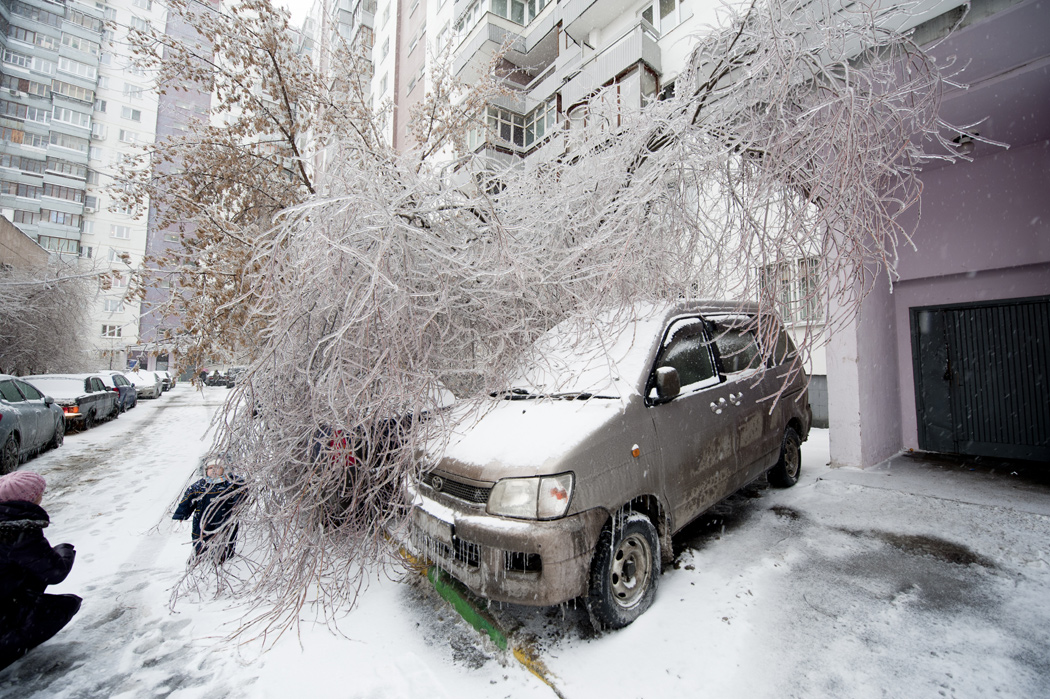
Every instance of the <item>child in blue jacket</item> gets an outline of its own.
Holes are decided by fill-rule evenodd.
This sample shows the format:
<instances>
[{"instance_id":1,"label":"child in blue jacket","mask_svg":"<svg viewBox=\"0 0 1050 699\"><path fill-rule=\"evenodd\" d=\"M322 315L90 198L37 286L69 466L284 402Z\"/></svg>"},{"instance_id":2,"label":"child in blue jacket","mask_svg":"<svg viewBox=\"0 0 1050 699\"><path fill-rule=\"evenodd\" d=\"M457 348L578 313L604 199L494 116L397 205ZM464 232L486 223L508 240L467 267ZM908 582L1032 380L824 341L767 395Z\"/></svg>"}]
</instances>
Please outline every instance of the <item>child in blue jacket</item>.
<instances>
[{"instance_id":1,"label":"child in blue jacket","mask_svg":"<svg viewBox=\"0 0 1050 699\"><path fill-rule=\"evenodd\" d=\"M217 562L221 564L234 554L238 527L238 523L229 521L236 507L244 498L244 480L228 476L224 464L218 460L209 460L205 467L205 477L198 480L187 488L173 515L173 520L184 520L192 516L192 540L195 558L202 556L206 550L212 549Z\"/></svg>"}]
</instances>

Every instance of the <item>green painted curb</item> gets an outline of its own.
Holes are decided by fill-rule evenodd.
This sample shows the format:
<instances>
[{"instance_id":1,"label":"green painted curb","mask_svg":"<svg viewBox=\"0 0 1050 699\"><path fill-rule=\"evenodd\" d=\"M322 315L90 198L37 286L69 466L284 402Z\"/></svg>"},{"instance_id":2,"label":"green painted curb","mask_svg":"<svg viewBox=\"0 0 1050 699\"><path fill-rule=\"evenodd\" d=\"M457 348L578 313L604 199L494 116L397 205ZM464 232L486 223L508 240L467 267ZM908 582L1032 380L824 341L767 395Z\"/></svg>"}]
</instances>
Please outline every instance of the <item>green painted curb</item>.
<instances>
[{"instance_id":1,"label":"green painted curb","mask_svg":"<svg viewBox=\"0 0 1050 699\"><path fill-rule=\"evenodd\" d=\"M487 634L501 650L506 650L509 645L505 634L490 617L475 606L470 599L470 593L459 583L437 566L430 565L425 574L441 597L451 604L462 617L476 629Z\"/></svg>"}]
</instances>

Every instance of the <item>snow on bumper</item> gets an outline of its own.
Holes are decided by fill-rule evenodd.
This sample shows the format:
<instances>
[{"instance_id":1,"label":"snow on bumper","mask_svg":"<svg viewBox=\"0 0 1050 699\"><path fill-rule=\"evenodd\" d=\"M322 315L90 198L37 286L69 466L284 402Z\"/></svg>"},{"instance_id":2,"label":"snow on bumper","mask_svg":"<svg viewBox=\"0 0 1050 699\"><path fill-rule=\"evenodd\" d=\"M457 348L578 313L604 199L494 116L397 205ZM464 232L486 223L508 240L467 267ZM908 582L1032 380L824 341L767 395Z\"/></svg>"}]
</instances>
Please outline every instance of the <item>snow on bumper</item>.
<instances>
[{"instance_id":1,"label":"snow on bumper","mask_svg":"<svg viewBox=\"0 0 1050 699\"><path fill-rule=\"evenodd\" d=\"M558 604L586 594L593 551L608 515L602 510L593 510L551 521L518 520L484 514L463 514L423 496L419 496L413 508L411 521L413 546L456 578L477 595L496 601L541 606Z\"/></svg>"}]
</instances>

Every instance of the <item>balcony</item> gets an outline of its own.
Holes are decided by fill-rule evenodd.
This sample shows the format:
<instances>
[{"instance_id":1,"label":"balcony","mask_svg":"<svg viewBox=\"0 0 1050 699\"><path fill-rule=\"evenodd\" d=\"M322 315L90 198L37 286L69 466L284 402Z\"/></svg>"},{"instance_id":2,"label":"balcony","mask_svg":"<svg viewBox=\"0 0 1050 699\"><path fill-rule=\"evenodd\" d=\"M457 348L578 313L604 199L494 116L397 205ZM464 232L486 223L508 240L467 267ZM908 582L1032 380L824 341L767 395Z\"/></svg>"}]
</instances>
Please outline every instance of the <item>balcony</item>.
<instances>
[{"instance_id":1,"label":"balcony","mask_svg":"<svg viewBox=\"0 0 1050 699\"><path fill-rule=\"evenodd\" d=\"M562 103L566 109L584 100L593 92L607 84L631 66L639 62L645 63L658 74L662 74L661 53L658 44L658 38L648 25L641 21L607 48L593 55L581 64L578 72L566 82L561 91Z\"/></svg>"},{"instance_id":2,"label":"balcony","mask_svg":"<svg viewBox=\"0 0 1050 699\"><path fill-rule=\"evenodd\" d=\"M517 82L524 84L531 81L550 67L558 57L558 44L552 3L527 27L491 12L483 12L477 22L461 40L453 66L453 72L462 79L469 81L476 79L486 71L493 55L506 43L510 46L504 56L505 60L514 66L520 78Z\"/></svg>"},{"instance_id":3,"label":"balcony","mask_svg":"<svg viewBox=\"0 0 1050 699\"><path fill-rule=\"evenodd\" d=\"M569 0L563 4L562 16L564 31L575 41L579 43L588 43L589 34L592 30L606 26L628 11L636 4L636 0Z\"/></svg>"}]
</instances>

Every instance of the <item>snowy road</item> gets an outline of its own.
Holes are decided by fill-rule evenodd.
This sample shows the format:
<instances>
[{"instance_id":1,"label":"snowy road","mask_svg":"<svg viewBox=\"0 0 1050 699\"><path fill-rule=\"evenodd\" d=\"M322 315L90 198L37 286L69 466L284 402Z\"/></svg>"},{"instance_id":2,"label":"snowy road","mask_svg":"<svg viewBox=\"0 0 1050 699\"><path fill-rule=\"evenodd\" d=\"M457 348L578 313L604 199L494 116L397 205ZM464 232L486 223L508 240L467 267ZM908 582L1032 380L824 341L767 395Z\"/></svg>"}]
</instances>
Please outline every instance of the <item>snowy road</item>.
<instances>
[{"instance_id":1,"label":"snowy road","mask_svg":"<svg viewBox=\"0 0 1050 699\"><path fill-rule=\"evenodd\" d=\"M654 607L628 629L595 638L580 609L494 609L518 641L531 641L563 697L1044 697L1050 687L1050 488L1002 472L947 470L902 461L873 472L827 469L827 431L816 431L804 448L804 475L797 487L783 491L754 488L676 537L677 567L664 572ZM54 590L84 596L82 612L58 636L0 674L0 697L14 699L121 697L553 697L551 690L463 623L427 587L375 578L335 634L310 622L262 655L256 645L233 646L220 642L242 615L232 601L212 594L168 608L170 592L188 556L188 525L170 522L170 507L188 481L207 443L201 439L227 391L216 388L201 393L184 386L88 433L68 435L65 446L21 467L42 473L50 483L44 502L54 522L46 532L52 543L70 541L78 547L78 560L69 579Z\"/></svg>"}]
</instances>

